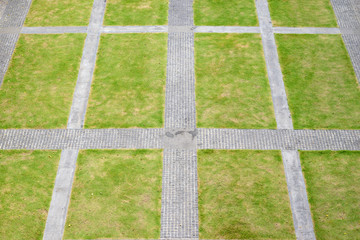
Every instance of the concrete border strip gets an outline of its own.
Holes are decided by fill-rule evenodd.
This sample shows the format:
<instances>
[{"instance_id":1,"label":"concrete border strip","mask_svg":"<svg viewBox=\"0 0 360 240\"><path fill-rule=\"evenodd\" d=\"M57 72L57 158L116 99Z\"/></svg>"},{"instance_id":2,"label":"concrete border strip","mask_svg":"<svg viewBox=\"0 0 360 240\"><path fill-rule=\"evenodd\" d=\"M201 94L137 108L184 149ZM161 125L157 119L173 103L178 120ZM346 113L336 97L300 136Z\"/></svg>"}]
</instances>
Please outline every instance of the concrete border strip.
<instances>
[{"instance_id":1,"label":"concrete border strip","mask_svg":"<svg viewBox=\"0 0 360 240\"><path fill-rule=\"evenodd\" d=\"M164 33L168 31L168 26L103 26L101 31L103 32L101 33Z\"/></svg>"},{"instance_id":2,"label":"concrete border strip","mask_svg":"<svg viewBox=\"0 0 360 240\"><path fill-rule=\"evenodd\" d=\"M87 26L68 26L64 27L23 27L21 31L21 34L56 34L75 33L87 33Z\"/></svg>"},{"instance_id":3,"label":"concrete border strip","mask_svg":"<svg viewBox=\"0 0 360 240\"><path fill-rule=\"evenodd\" d=\"M338 28L319 28L313 27L315 28L309 27L300 27L302 28L296 27L274 27L273 29L274 33L283 34L341 34L340 29Z\"/></svg>"},{"instance_id":4,"label":"concrete border strip","mask_svg":"<svg viewBox=\"0 0 360 240\"><path fill-rule=\"evenodd\" d=\"M92 75L95 67L96 55L100 37L100 31L103 21L106 3L106 0L94 0L94 2L89 25L87 29L87 36L85 42L78 78L75 90L67 128L70 129L77 129L82 128L84 121L89 94L91 85ZM76 167L76 163L79 150L63 150L61 156L52 197L45 228L43 239L46 240L61 240L63 236L67 213L70 200L72 185Z\"/></svg>"},{"instance_id":5,"label":"concrete border strip","mask_svg":"<svg viewBox=\"0 0 360 240\"><path fill-rule=\"evenodd\" d=\"M255 0L260 26L265 58L269 79L273 102L276 121L277 121L277 129L293 129L292 119L289 108L279 60L269 9L267 0ZM287 183L293 219L296 236L298 240L307 240L316 239L313 226L309 204L306 191L304 179L302 175L298 152L295 150L282 150L282 156ZM288 167L289 163L291 165L298 164L300 170Z\"/></svg>"}]
</instances>

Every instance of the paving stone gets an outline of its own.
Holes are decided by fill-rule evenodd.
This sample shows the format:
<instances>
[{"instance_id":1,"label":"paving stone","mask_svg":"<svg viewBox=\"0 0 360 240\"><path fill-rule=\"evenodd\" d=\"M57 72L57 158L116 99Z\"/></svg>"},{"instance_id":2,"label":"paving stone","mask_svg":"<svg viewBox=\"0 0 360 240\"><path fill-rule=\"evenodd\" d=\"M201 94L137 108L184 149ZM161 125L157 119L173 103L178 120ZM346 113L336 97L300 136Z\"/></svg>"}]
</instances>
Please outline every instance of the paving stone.
<instances>
[{"instance_id":1,"label":"paving stone","mask_svg":"<svg viewBox=\"0 0 360 240\"><path fill-rule=\"evenodd\" d=\"M164 153L162 187L161 222L161 239L180 238L198 238L198 205L197 182L197 154L196 150L165 149Z\"/></svg>"},{"instance_id":2,"label":"paving stone","mask_svg":"<svg viewBox=\"0 0 360 240\"><path fill-rule=\"evenodd\" d=\"M21 34L54 34L73 33L87 33L87 27L83 26L67 26L65 27L23 27L21 30Z\"/></svg>"},{"instance_id":3,"label":"paving stone","mask_svg":"<svg viewBox=\"0 0 360 240\"><path fill-rule=\"evenodd\" d=\"M355 0L331 0L332 5L336 16L338 24L340 28L344 42L351 59L358 82L360 83L360 2Z\"/></svg>"},{"instance_id":4,"label":"paving stone","mask_svg":"<svg viewBox=\"0 0 360 240\"><path fill-rule=\"evenodd\" d=\"M10 61L12 54L15 48L16 43L18 39L21 28L24 22L32 0L13 0L9 1L1 1L4 5L0 8L1 12L0 25L0 88L2 83Z\"/></svg>"}]
</instances>

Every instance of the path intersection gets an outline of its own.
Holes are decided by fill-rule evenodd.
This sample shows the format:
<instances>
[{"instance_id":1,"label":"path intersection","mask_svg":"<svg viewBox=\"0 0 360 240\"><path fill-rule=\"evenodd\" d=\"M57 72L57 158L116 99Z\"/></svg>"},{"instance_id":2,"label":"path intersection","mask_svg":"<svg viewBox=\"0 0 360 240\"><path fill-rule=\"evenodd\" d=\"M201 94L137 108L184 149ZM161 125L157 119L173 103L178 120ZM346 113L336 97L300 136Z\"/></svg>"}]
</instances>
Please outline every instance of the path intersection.
<instances>
[{"instance_id":1,"label":"path intersection","mask_svg":"<svg viewBox=\"0 0 360 240\"><path fill-rule=\"evenodd\" d=\"M298 151L332 150L337 151L341 150L360 151L360 130L295 130L290 112L274 34L312 34L341 35L350 57L358 80L360 81L360 13L356 11L356 0L331 0L339 28L293 27L273 27L267 0L255 0L259 27L217 26L194 26L193 0L169 0L168 26L103 26L106 4L105 0L94 0L89 26L39 27L23 27L23 23L31 4L31 0L4 0L0 10L0 87L4 77L20 34L49 34L82 33L86 35L78 76L66 129L0 129L0 150L20 149L25 150L62 150L44 232L43 239L63 239L64 232L79 151L86 149L163 149L162 189L161 198L161 239L199 239L198 164L198 150L205 149L244 150L280 150L284 167L296 239L315 239L314 227ZM108 129L84 129L84 123L101 35L107 33L167 33L167 57L164 128ZM277 129L247 129L197 128L196 119L194 33L254 33L261 34L263 49L277 127Z\"/></svg>"}]
</instances>

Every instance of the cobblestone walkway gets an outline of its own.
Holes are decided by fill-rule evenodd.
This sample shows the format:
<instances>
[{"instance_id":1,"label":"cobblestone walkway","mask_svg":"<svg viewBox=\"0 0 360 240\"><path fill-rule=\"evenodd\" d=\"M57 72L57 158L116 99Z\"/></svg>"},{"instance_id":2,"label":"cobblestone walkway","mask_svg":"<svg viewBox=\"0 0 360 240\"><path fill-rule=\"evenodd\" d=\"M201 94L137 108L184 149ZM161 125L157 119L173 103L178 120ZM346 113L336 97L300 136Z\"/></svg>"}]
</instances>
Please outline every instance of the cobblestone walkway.
<instances>
[{"instance_id":1,"label":"cobblestone walkway","mask_svg":"<svg viewBox=\"0 0 360 240\"><path fill-rule=\"evenodd\" d=\"M0 149L61 149L62 151L43 239L62 239L74 176L79 149L164 149L162 185L161 239L199 239L197 176L197 149L242 149L281 150L297 239L315 239L309 206L299 158L298 150L360 150L360 130L294 130L289 109L274 37L274 33L313 34L341 34L351 58L358 80L360 80L360 18L359 14L360 4L352 0L331 0L338 22L339 28L305 28L273 27L271 21L267 0L255 0L260 23L260 27L194 26L192 5L194 0L169 0L169 26L102 26L106 4L106 0L94 0L89 26L85 27L22 27L26 15L31 1L19 0L0 0L0 80L0 88L19 34L87 33L87 37L85 43L67 129L34 130L30 129L0 129ZM157 129L83 129L84 122L99 41L100 33L156 33L168 32L168 55L165 106L165 128ZM257 33L261 34L278 130L256 129L196 129L194 53L194 36L196 32L231 33Z\"/></svg>"}]
</instances>

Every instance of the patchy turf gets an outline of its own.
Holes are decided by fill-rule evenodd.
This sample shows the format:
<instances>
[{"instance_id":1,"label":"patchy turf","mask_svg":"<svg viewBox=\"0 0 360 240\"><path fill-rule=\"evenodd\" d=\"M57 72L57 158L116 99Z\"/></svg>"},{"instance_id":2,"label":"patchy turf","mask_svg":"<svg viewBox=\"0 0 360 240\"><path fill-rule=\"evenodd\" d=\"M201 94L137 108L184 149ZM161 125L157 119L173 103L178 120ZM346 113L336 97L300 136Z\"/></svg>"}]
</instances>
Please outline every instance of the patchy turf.
<instances>
[{"instance_id":1,"label":"patchy turf","mask_svg":"<svg viewBox=\"0 0 360 240\"><path fill-rule=\"evenodd\" d=\"M65 238L78 239L112 238L141 239L145 238L158 239L160 236L160 223L162 164L162 155L160 150L89 150L80 152L76 174L76 178L74 183L65 231Z\"/></svg>"},{"instance_id":2,"label":"patchy turf","mask_svg":"<svg viewBox=\"0 0 360 240\"><path fill-rule=\"evenodd\" d=\"M58 162L60 158L60 151L26 151L12 150L10 151L0 151L0 220L0 234L2 239L42 239L55 180L57 170Z\"/></svg>"},{"instance_id":3,"label":"patchy turf","mask_svg":"<svg viewBox=\"0 0 360 240\"><path fill-rule=\"evenodd\" d=\"M78 0L74 1L70 0L32 0L32 4L28 14L25 22L25 26L87 26L89 23L93 2L89 0Z\"/></svg>"},{"instance_id":4,"label":"patchy turf","mask_svg":"<svg viewBox=\"0 0 360 240\"><path fill-rule=\"evenodd\" d=\"M360 89L349 57L340 35L276 35L280 60L290 109L293 117L294 127L298 129L360 129L360 110L359 106L360 98Z\"/></svg>"},{"instance_id":5,"label":"patchy turf","mask_svg":"<svg viewBox=\"0 0 360 240\"><path fill-rule=\"evenodd\" d=\"M205 239L295 239L294 231L286 182L281 156L279 151L246 151L234 150L230 151L224 150L203 150L198 152L199 200L200 238Z\"/></svg>"},{"instance_id":6,"label":"patchy turf","mask_svg":"<svg viewBox=\"0 0 360 240\"><path fill-rule=\"evenodd\" d=\"M105 17L104 21L104 25L167 25L168 9L168 0L108 0L107 3Z\"/></svg>"},{"instance_id":7,"label":"patchy turf","mask_svg":"<svg viewBox=\"0 0 360 240\"><path fill-rule=\"evenodd\" d=\"M195 25L199 26L203 25L208 26L257 26L258 24L257 16L256 11L255 1L251 0L228 0L224 1L212 0L194 0L194 19Z\"/></svg>"},{"instance_id":8,"label":"patchy turf","mask_svg":"<svg viewBox=\"0 0 360 240\"><path fill-rule=\"evenodd\" d=\"M103 128L162 127L164 111L167 50L166 44L167 40L167 34L110 34L101 36L101 42L99 47L97 63L85 123L86 128Z\"/></svg>"},{"instance_id":9,"label":"patchy turf","mask_svg":"<svg viewBox=\"0 0 360 240\"><path fill-rule=\"evenodd\" d=\"M308 193L312 215L315 226L315 232L317 239L360 239L360 188L358 183L360 182L360 152L341 151L337 152L330 151L308 152L303 151L300 156Z\"/></svg>"},{"instance_id":10,"label":"patchy turf","mask_svg":"<svg viewBox=\"0 0 360 240\"><path fill-rule=\"evenodd\" d=\"M270 89L266 73L266 69L264 57L262 50L261 38L259 34L196 34L195 47L196 96L197 118L197 127L203 127L226 128L276 128L276 126Z\"/></svg>"},{"instance_id":11,"label":"patchy turf","mask_svg":"<svg viewBox=\"0 0 360 240\"><path fill-rule=\"evenodd\" d=\"M268 0L273 26L295 27L337 27L336 19L330 0Z\"/></svg>"},{"instance_id":12,"label":"patchy turf","mask_svg":"<svg viewBox=\"0 0 360 240\"><path fill-rule=\"evenodd\" d=\"M14 54L0 90L0 128L65 128L70 110L72 101L73 93L76 83L82 52L85 36L84 34L67 34L57 35L21 35L17 44Z\"/></svg>"}]
</instances>

